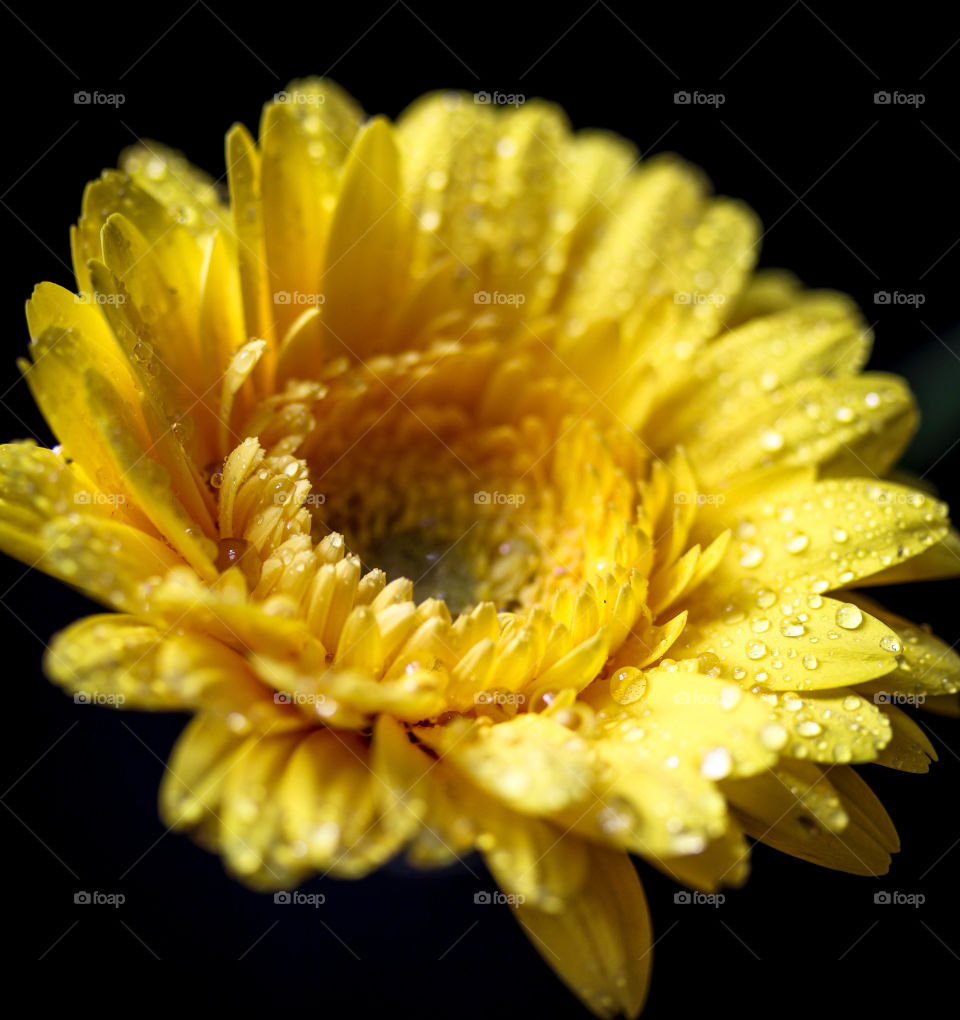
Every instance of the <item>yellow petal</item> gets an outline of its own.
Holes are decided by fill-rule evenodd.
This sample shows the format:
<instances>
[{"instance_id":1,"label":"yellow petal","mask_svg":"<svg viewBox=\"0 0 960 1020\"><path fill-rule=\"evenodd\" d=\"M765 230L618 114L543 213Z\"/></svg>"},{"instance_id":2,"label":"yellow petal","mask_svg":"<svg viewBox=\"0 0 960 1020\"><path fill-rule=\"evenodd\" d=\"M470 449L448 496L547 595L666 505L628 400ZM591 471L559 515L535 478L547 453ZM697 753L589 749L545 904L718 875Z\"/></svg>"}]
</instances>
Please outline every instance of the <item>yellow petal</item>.
<instances>
[{"instance_id":1,"label":"yellow petal","mask_svg":"<svg viewBox=\"0 0 960 1020\"><path fill-rule=\"evenodd\" d=\"M960 534L952 526L945 535L918 555L887 568L862 580L860 584L871 585L882 585L925 580L933 580L956 577L960 572Z\"/></svg>"},{"instance_id":2,"label":"yellow petal","mask_svg":"<svg viewBox=\"0 0 960 1020\"><path fill-rule=\"evenodd\" d=\"M480 787L522 814L541 815L557 812L592 796L590 787L595 775L595 761L586 741L543 716L525 714L496 726L471 726L467 720L457 720L460 724L417 730L418 736Z\"/></svg>"},{"instance_id":3,"label":"yellow petal","mask_svg":"<svg viewBox=\"0 0 960 1020\"><path fill-rule=\"evenodd\" d=\"M208 242L217 230L231 232L230 215L222 194L215 181L203 171L193 165L181 154L154 141L142 141L122 151L119 163L121 170L130 175L135 184L164 207L172 218L192 233L203 243Z\"/></svg>"},{"instance_id":4,"label":"yellow petal","mask_svg":"<svg viewBox=\"0 0 960 1020\"><path fill-rule=\"evenodd\" d=\"M802 473L771 472L766 491L747 480L711 512L734 532L734 540L712 583L720 585L719 574L732 580L731 589L745 576L777 590L792 585L796 590L819 593L853 585L875 573L922 553L948 533L947 506L924 494L900 485L866 479L828 479L804 485Z\"/></svg>"},{"instance_id":5,"label":"yellow petal","mask_svg":"<svg viewBox=\"0 0 960 1020\"><path fill-rule=\"evenodd\" d=\"M273 311L273 290L264 242L264 215L262 193L262 161L255 142L245 127L237 124L227 133L226 152L231 207L233 215L233 231L237 239L237 252L245 331L244 340L263 339L268 341L264 386L270 385L276 356Z\"/></svg>"},{"instance_id":6,"label":"yellow petal","mask_svg":"<svg viewBox=\"0 0 960 1020\"><path fill-rule=\"evenodd\" d=\"M785 692L778 696L772 709L776 724L782 726L787 738L782 753L787 756L827 763L856 763L874 760L891 741L892 735L888 719L878 707L848 688L801 696L793 692Z\"/></svg>"},{"instance_id":7,"label":"yellow petal","mask_svg":"<svg viewBox=\"0 0 960 1020\"><path fill-rule=\"evenodd\" d=\"M326 237L339 186L338 173L361 122L356 104L332 83L314 80L292 84L275 102L265 105L260 128L264 249L269 270L269 286L272 314L276 321L276 335L282 338L309 301L317 300L327 284L321 279Z\"/></svg>"},{"instance_id":8,"label":"yellow petal","mask_svg":"<svg viewBox=\"0 0 960 1020\"><path fill-rule=\"evenodd\" d=\"M899 695L907 695L906 702L915 701L922 702L924 698L960 692L960 656L949 646L926 629L888 611L873 600L860 593L855 593L850 596L856 603L885 623L897 636L899 643L896 669L883 677L860 688L878 704L887 704L897 701Z\"/></svg>"},{"instance_id":9,"label":"yellow petal","mask_svg":"<svg viewBox=\"0 0 960 1020\"><path fill-rule=\"evenodd\" d=\"M412 236L411 216L400 198L399 158L392 128L383 118L376 118L363 128L343 170L342 190L333 215L326 247L322 285L325 300L321 312L326 342L332 355L364 360L375 350L382 351L384 334L395 311L407 270L406 258ZM367 283L372 279L379 281L372 290Z\"/></svg>"},{"instance_id":10,"label":"yellow petal","mask_svg":"<svg viewBox=\"0 0 960 1020\"><path fill-rule=\"evenodd\" d=\"M935 749L922 728L908 715L893 705L883 704L880 709L889 721L892 731L891 741L880 751L875 760L879 764L903 771L914 773L926 773L929 768L929 763L938 759Z\"/></svg>"},{"instance_id":11,"label":"yellow petal","mask_svg":"<svg viewBox=\"0 0 960 1020\"><path fill-rule=\"evenodd\" d=\"M761 588L754 594L730 593L708 619L691 618L684 633L672 644L672 655L677 658L702 657L711 667L718 666L726 676L743 684L776 691L803 691L843 687L886 675L896 667L899 642L894 631L854 605L816 595L801 596L784 591L778 599L773 589Z\"/></svg>"},{"instance_id":12,"label":"yellow petal","mask_svg":"<svg viewBox=\"0 0 960 1020\"><path fill-rule=\"evenodd\" d=\"M185 707L184 695L156 678L156 656L163 637L162 632L145 620L123 615L103 614L84 618L54 636L44 656L44 669L48 676L84 702L141 709L170 710Z\"/></svg>"},{"instance_id":13,"label":"yellow petal","mask_svg":"<svg viewBox=\"0 0 960 1020\"><path fill-rule=\"evenodd\" d=\"M514 906L517 919L544 960L593 1013L601 1017L626 1016L633 1019L641 1012L647 993L652 962L652 936L648 909L640 881L628 856L624 853L588 844L588 874L579 894L572 899L562 913L550 913L523 905Z\"/></svg>"},{"instance_id":14,"label":"yellow petal","mask_svg":"<svg viewBox=\"0 0 960 1020\"><path fill-rule=\"evenodd\" d=\"M881 875L889 868L890 856L899 846L892 824L876 797L849 766L835 766L823 772L817 765L794 761L748 779L724 783L724 792L744 830L748 835L777 849L821 866L860 875Z\"/></svg>"},{"instance_id":15,"label":"yellow petal","mask_svg":"<svg viewBox=\"0 0 960 1020\"><path fill-rule=\"evenodd\" d=\"M384 825L382 819L383 781L375 771L367 741L357 735L321 728L304 738L291 758L275 793L280 831L284 841L307 867L342 877L360 877L382 864L397 852L409 827L398 825L399 815L392 824Z\"/></svg>"},{"instance_id":16,"label":"yellow petal","mask_svg":"<svg viewBox=\"0 0 960 1020\"><path fill-rule=\"evenodd\" d=\"M710 841L704 850L697 854L665 858L648 858L652 864L676 881L706 893L712 893L725 886L738 887L746 882L750 868L750 848L739 828L732 821L725 833L719 837Z\"/></svg>"}]
</instances>

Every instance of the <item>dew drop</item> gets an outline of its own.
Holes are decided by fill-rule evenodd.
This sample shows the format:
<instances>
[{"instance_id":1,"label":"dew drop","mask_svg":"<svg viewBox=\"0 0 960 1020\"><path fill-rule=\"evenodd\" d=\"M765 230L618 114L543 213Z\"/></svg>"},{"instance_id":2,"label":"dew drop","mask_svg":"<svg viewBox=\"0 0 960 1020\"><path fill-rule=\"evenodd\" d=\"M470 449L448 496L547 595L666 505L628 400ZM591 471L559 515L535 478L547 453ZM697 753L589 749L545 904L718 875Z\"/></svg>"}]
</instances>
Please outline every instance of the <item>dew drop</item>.
<instances>
[{"instance_id":1,"label":"dew drop","mask_svg":"<svg viewBox=\"0 0 960 1020\"><path fill-rule=\"evenodd\" d=\"M768 649L765 643L759 640L754 640L747 643L746 648L746 653L749 658L756 661L766 655Z\"/></svg>"},{"instance_id":2,"label":"dew drop","mask_svg":"<svg viewBox=\"0 0 960 1020\"><path fill-rule=\"evenodd\" d=\"M860 609L856 605L849 603L845 603L839 607L836 613L836 623L845 629L852 630L860 626L863 620L863 615Z\"/></svg>"},{"instance_id":3,"label":"dew drop","mask_svg":"<svg viewBox=\"0 0 960 1020\"><path fill-rule=\"evenodd\" d=\"M645 693L647 686L647 682L640 670L634 667L625 667L617 672L611 679L610 686L611 696L620 704L629 705L639 701Z\"/></svg>"},{"instance_id":4,"label":"dew drop","mask_svg":"<svg viewBox=\"0 0 960 1020\"><path fill-rule=\"evenodd\" d=\"M788 740L788 734L786 729L779 723L772 722L764 725L759 732L760 739L764 746L773 751L779 751L785 746Z\"/></svg>"},{"instance_id":5,"label":"dew drop","mask_svg":"<svg viewBox=\"0 0 960 1020\"><path fill-rule=\"evenodd\" d=\"M776 601L777 596L772 590L766 589L760 589L756 595L756 603L759 608L765 609L771 607Z\"/></svg>"},{"instance_id":6,"label":"dew drop","mask_svg":"<svg viewBox=\"0 0 960 1020\"><path fill-rule=\"evenodd\" d=\"M761 434L760 443L763 450L770 452L775 452L781 449L784 444L783 436L775 430L771 429L767 429Z\"/></svg>"},{"instance_id":7,"label":"dew drop","mask_svg":"<svg viewBox=\"0 0 960 1020\"><path fill-rule=\"evenodd\" d=\"M809 538L803 531L796 531L794 532L788 532L784 542L784 547L787 552L792 554L796 554L800 553L806 549L809 543Z\"/></svg>"},{"instance_id":8,"label":"dew drop","mask_svg":"<svg viewBox=\"0 0 960 1020\"><path fill-rule=\"evenodd\" d=\"M741 550L740 565L746 568L752 568L760 565L764 558L764 551L760 546L752 545L742 545Z\"/></svg>"},{"instance_id":9,"label":"dew drop","mask_svg":"<svg viewBox=\"0 0 960 1020\"><path fill-rule=\"evenodd\" d=\"M706 779L717 780L725 778L730 772L732 768L732 759L729 751L723 747L717 747L705 754L701 764L701 773Z\"/></svg>"}]
</instances>

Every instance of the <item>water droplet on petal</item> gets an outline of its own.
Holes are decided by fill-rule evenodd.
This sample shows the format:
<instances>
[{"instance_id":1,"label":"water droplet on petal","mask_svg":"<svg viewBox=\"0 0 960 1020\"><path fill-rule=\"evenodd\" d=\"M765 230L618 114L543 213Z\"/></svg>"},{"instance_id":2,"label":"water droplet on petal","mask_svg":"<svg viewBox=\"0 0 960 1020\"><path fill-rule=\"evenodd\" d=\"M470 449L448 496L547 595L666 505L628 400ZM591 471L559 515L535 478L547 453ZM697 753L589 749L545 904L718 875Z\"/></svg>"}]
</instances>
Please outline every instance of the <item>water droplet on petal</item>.
<instances>
[{"instance_id":1,"label":"water droplet on petal","mask_svg":"<svg viewBox=\"0 0 960 1020\"><path fill-rule=\"evenodd\" d=\"M805 550L809 543L809 538L803 531L788 532L784 542L784 547L787 552L793 554L797 554Z\"/></svg>"},{"instance_id":2,"label":"water droplet on petal","mask_svg":"<svg viewBox=\"0 0 960 1020\"><path fill-rule=\"evenodd\" d=\"M781 633L786 637L797 637L802 636L805 632L805 626L797 616L788 616L783 619L780 626Z\"/></svg>"},{"instance_id":3,"label":"water droplet on petal","mask_svg":"<svg viewBox=\"0 0 960 1020\"><path fill-rule=\"evenodd\" d=\"M776 601L777 596L772 590L766 589L760 589L756 595L756 602L759 608L765 609L771 607Z\"/></svg>"},{"instance_id":4,"label":"water droplet on petal","mask_svg":"<svg viewBox=\"0 0 960 1020\"><path fill-rule=\"evenodd\" d=\"M762 641L754 640L747 643L746 648L746 653L749 658L755 660L762 658L767 652L767 645Z\"/></svg>"},{"instance_id":5,"label":"water droplet on petal","mask_svg":"<svg viewBox=\"0 0 960 1020\"><path fill-rule=\"evenodd\" d=\"M849 603L845 603L839 607L836 613L836 621L839 626L849 630L855 629L860 626L863 620L863 615L860 609L856 605Z\"/></svg>"},{"instance_id":6,"label":"water droplet on petal","mask_svg":"<svg viewBox=\"0 0 960 1020\"><path fill-rule=\"evenodd\" d=\"M701 764L701 773L706 779L719 780L725 778L730 772L732 768L732 759L729 751L724 747L717 747L705 754Z\"/></svg>"}]
</instances>

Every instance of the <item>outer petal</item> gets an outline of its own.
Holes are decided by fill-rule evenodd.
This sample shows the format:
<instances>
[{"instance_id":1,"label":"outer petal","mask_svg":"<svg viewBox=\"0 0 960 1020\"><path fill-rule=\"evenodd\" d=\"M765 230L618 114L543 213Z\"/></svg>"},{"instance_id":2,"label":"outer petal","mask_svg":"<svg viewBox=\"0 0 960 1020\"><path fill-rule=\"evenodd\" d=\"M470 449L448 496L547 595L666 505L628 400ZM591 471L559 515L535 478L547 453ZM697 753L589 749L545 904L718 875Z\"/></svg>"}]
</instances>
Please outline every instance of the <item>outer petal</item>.
<instances>
[{"instance_id":1,"label":"outer petal","mask_svg":"<svg viewBox=\"0 0 960 1020\"><path fill-rule=\"evenodd\" d=\"M731 591L746 577L777 590L792 586L795 591L819 593L855 585L862 579L922 553L948 534L947 506L919 491L886 482L852 478L815 481L806 472L786 470L768 473L765 478L747 479L727 494L726 499L703 515L733 529L735 538L713 582L719 587L725 577Z\"/></svg>"},{"instance_id":2,"label":"outer petal","mask_svg":"<svg viewBox=\"0 0 960 1020\"><path fill-rule=\"evenodd\" d=\"M791 762L762 775L724 784L724 792L747 834L782 851L824 867L860 875L884 874L889 867L891 853L899 848L895 830L883 807L864 782L847 766L837 766L824 771L811 763Z\"/></svg>"},{"instance_id":3,"label":"outer petal","mask_svg":"<svg viewBox=\"0 0 960 1020\"><path fill-rule=\"evenodd\" d=\"M514 906L517 918L541 956L574 993L599 1017L612 1017L621 1014L633 1019L641 1012L647 993L652 962L652 937L649 913L640 881L628 856L624 853L588 844L588 876L580 892L560 914L550 913L523 905Z\"/></svg>"},{"instance_id":4,"label":"outer petal","mask_svg":"<svg viewBox=\"0 0 960 1020\"><path fill-rule=\"evenodd\" d=\"M878 620L845 603L817 595L801 596L786 592L777 597L772 589L762 588L755 594L714 594L716 610L700 619L692 618L682 636L672 645L671 654L677 657L700 657L708 668L716 666L748 688L757 684L763 689L779 691L818 690L848 686L888 674L896 668L899 645L896 633Z\"/></svg>"}]
</instances>

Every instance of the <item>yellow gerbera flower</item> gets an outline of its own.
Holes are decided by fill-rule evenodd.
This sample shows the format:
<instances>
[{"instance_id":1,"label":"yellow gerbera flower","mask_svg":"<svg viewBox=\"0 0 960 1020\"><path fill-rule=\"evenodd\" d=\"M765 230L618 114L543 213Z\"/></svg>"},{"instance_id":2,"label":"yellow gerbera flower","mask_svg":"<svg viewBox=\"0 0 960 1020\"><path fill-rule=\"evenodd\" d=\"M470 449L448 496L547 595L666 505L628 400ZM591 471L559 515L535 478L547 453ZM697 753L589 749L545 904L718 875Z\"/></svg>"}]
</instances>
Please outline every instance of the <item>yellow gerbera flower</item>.
<instances>
[{"instance_id":1,"label":"yellow gerbera flower","mask_svg":"<svg viewBox=\"0 0 960 1020\"><path fill-rule=\"evenodd\" d=\"M223 856L230 871L257 889L288 888L316 872L359 877L403 850L415 864L438 866L478 848L544 958L597 1015L640 1012L652 959L649 915L630 852L701 891L746 878L747 835L809 861L856 874L883 873L898 839L885 811L851 765L872 762L921 773L935 753L921 730L893 701L955 694L960 661L944 644L850 589L957 573L957 541L936 498L884 479L913 431L915 406L899 378L862 371L871 340L852 302L837 293L804 291L789 275L752 272L759 225L743 204L712 196L699 172L671 158L638 162L630 144L603 132L572 133L558 108L536 101L505 112L452 93L421 98L395 123L369 118L332 83L299 82L266 106L257 143L241 125L227 134L229 196L175 152L145 142L88 187L72 242L79 294L41 283L28 304L32 359L22 370L61 447L16 443L1 448L0 542L6 551L84 590L116 612L83 619L54 638L44 665L57 683L130 708L192 710L161 789L162 817Z\"/></svg>"}]
</instances>

